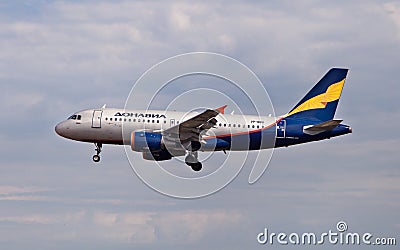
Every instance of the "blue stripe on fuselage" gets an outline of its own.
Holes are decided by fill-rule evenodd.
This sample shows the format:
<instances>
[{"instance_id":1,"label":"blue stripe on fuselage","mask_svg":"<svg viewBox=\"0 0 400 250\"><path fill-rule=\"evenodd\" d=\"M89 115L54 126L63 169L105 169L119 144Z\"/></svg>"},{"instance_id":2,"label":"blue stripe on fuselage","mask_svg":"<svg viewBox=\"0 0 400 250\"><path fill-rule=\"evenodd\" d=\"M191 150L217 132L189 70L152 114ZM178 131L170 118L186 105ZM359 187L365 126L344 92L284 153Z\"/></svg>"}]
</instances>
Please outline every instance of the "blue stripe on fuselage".
<instances>
[{"instance_id":1,"label":"blue stripe on fuselage","mask_svg":"<svg viewBox=\"0 0 400 250\"><path fill-rule=\"evenodd\" d=\"M226 145L222 143L217 143L217 147L214 149L217 150L229 149L232 150L256 150L274 147L275 143L276 126L275 125L268 128L251 131L247 133L239 134L231 134L224 136L218 136L218 139L227 142L230 148L225 147ZM206 139L207 143L213 143L214 138ZM222 148L218 148L218 144L224 147Z\"/></svg>"},{"instance_id":2,"label":"blue stripe on fuselage","mask_svg":"<svg viewBox=\"0 0 400 250\"><path fill-rule=\"evenodd\" d=\"M313 135L304 134L302 130L304 125L298 124L297 125L293 125L289 127L286 131L286 138L277 138L276 140L275 147L285 147L298 144L327 139L338 136L350 133L352 132L350 126L346 125L340 124L332 130Z\"/></svg>"}]
</instances>

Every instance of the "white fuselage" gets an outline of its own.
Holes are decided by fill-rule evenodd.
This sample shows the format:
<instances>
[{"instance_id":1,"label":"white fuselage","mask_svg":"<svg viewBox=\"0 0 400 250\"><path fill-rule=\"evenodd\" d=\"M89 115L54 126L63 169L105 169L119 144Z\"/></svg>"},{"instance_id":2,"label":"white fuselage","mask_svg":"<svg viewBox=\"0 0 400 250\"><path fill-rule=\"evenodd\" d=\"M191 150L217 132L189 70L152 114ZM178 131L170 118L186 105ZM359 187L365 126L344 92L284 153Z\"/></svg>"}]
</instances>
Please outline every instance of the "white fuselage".
<instances>
[{"instance_id":1,"label":"white fuselage","mask_svg":"<svg viewBox=\"0 0 400 250\"><path fill-rule=\"evenodd\" d=\"M110 108L103 108L99 109L90 109L77 112L69 118L56 126L56 132L63 137L79 141L109 144L130 144L129 140L124 141L134 131L151 131L158 132L177 125L199 114L198 112L190 112L190 113L171 111L143 110L129 110ZM207 140L215 137L237 135L238 139L241 134L246 135L255 131L262 131L268 128L275 129L277 118L269 116L264 116L220 114L215 117L217 124L202 135L203 140ZM232 150L248 150L248 139L241 144L240 140ZM274 147L270 142L261 148L267 148ZM206 146L203 150L208 150ZM127 137L123 137L125 133Z\"/></svg>"}]
</instances>

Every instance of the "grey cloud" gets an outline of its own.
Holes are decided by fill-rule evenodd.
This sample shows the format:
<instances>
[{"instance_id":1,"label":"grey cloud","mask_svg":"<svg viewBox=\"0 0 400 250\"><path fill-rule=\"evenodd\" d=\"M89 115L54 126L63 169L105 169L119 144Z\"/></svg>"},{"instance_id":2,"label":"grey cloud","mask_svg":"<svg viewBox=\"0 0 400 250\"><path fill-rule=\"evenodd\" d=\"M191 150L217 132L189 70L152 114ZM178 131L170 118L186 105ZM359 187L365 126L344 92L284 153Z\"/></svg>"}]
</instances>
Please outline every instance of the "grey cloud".
<instances>
[{"instance_id":1,"label":"grey cloud","mask_svg":"<svg viewBox=\"0 0 400 250\"><path fill-rule=\"evenodd\" d=\"M398 235L399 186L397 125L399 121L398 97L399 27L400 6L397 2L355 1L324 2L316 1L288 2L284 1L254 2L202 2L86 1L80 2L26 1L22 3L2 3L0 14L0 70L2 119L0 127L0 173L1 179L0 240L6 249L103 248L131 248L137 246L150 249L185 249L193 247L200 249L251 249L259 247L255 240L256 234L266 226L283 231L321 231L334 226L339 219L345 219L355 231L370 231ZM219 193L203 199L187 201L165 197L150 189L136 177L128 165L122 147L104 146L103 162L94 168L89 157L94 151L93 145L63 140L54 135L54 125L74 111L103 105L122 106L133 83L146 69L170 56L191 51L211 51L229 55L250 67L260 78L269 92L278 114L286 113L331 66L349 67L350 71L337 114L354 127L354 133L345 137L275 151L271 164L259 182L249 187L247 180L251 166L245 166L237 179ZM189 88L177 86L168 90L162 98L167 101L174 93ZM208 164L219 162L219 156ZM204 101L202 97L195 97L197 102Z\"/></svg>"}]
</instances>

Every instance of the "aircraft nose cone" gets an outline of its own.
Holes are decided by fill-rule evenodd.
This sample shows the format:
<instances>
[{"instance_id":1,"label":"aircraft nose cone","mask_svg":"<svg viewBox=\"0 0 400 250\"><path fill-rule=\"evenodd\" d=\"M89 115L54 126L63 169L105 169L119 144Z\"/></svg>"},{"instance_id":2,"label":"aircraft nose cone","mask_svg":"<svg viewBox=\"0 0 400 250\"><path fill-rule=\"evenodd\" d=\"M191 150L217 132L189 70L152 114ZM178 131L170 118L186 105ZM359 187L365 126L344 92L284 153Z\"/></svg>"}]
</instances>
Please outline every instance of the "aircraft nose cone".
<instances>
[{"instance_id":1,"label":"aircraft nose cone","mask_svg":"<svg viewBox=\"0 0 400 250\"><path fill-rule=\"evenodd\" d=\"M55 126L55 131L58 135L63 136L64 127L65 127L63 123L62 122L58 124Z\"/></svg>"}]
</instances>

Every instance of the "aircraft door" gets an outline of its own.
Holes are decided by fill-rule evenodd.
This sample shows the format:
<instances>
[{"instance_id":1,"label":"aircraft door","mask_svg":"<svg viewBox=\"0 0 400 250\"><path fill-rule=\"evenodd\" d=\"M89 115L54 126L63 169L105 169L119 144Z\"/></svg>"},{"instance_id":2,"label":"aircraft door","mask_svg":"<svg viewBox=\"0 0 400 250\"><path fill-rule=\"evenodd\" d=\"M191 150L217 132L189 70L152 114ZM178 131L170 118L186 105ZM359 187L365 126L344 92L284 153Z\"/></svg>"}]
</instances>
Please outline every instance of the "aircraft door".
<instances>
[{"instance_id":1,"label":"aircraft door","mask_svg":"<svg viewBox=\"0 0 400 250\"><path fill-rule=\"evenodd\" d=\"M101 110L95 110L93 111L92 124L92 128L101 128L101 119L103 111Z\"/></svg>"},{"instance_id":2,"label":"aircraft door","mask_svg":"<svg viewBox=\"0 0 400 250\"><path fill-rule=\"evenodd\" d=\"M277 126L277 138L285 138L286 123L286 119L285 121L284 119L279 122L278 121L276 128Z\"/></svg>"}]
</instances>

